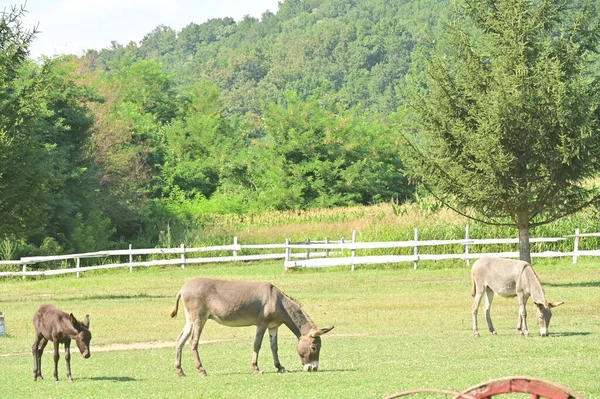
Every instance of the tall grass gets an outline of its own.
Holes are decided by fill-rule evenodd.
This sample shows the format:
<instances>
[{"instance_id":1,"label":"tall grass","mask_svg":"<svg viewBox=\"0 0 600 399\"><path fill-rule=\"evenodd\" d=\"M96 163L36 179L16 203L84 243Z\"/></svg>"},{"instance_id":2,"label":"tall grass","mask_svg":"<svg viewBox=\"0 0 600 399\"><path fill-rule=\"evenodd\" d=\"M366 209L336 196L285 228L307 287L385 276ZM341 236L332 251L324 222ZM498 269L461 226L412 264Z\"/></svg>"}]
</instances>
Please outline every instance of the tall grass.
<instances>
[{"instance_id":1,"label":"tall grass","mask_svg":"<svg viewBox=\"0 0 600 399\"><path fill-rule=\"evenodd\" d=\"M516 229L503 226L493 226L473 221L457 214L426 198L421 198L418 202L399 205L392 202L368 206L357 206L336 208L270 212L249 215L229 214L215 214L204 217L201 225L185 227L166 225L159 235L158 247L179 247L183 242L188 248L231 244L234 236L238 236L238 242L244 245L253 244L282 243L288 238L293 242L311 241L328 239L333 240L344 239L348 241L352 238L353 230L357 232L357 241L403 241L412 240L417 228L419 240L455 240L465 238L466 226L469 225L469 238L474 239L514 238L518 235ZM561 237L573 234L578 227L582 233L600 231L600 220L596 212L590 209L531 230L531 237ZM532 252L555 251L567 252L573 249L573 238L553 243L532 243ZM503 245L472 245L470 253L481 253L514 251L518 249L517 244ZM465 249L462 244L425 247L419 252L433 254L463 253ZM413 248L369 250L359 251L358 256L388 254L407 255L412 254ZM600 245L600 238L589 237L580 240L579 250L597 249ZM108 261L101 258L82 259L82 266L90 266ZM245 250L241 255L264 253L259 250ZM0 255L11 248L0 242ZM143 256L134 260L163 259L163 255L148 258ZM228 256L230 252L212 253L211 256ZM74 267L65 263L54 267ZM127 257L123 257L121 262L128 262Z\"/></svg>"},{"instance_id":2,"label":"tall grass","mask_svg":"<svg viewBox=\"0 0 600 399\"><path fill-rule=\"evenodd\" d=\"M195 239L190 244L199 246L230 243L233 235L238 236L240 242L245 244L266 243L283 243L287 237L294 241L313 240L351 238L353 230L357 232L357 240L362 241L398 241L413 240L414 230L418 228L419 240L453 240L465 238L467 223L469 227L469 238L474 239L497 238L514 238L518 236L517 230L510 227L488 225L465 218L448 209L432 205L430 200L421 199L420 202L406 204L399 206L393 203L383 203L378 205L274 212L269 212L258 215L216 215L200 229L190 231L188 237ZM530 231L531 237L561 237L574 234L576 227L582 232L600 232L600 220L595 210L586 210L546 225L536 227ZM569 251L573 249L573 239L569 239L556 243L532 243L532 251ZM483 252L506 251L516 250L516 245L488 245L477 249ZM585 238L580 240L579 249L598 249L600 238ZM457 245L450 247L446 246L428 249L428 253L454 252L458 253L464 251L464 246ZM400 249L396 253L404 253Z\"/></svg>"}]
</instances>

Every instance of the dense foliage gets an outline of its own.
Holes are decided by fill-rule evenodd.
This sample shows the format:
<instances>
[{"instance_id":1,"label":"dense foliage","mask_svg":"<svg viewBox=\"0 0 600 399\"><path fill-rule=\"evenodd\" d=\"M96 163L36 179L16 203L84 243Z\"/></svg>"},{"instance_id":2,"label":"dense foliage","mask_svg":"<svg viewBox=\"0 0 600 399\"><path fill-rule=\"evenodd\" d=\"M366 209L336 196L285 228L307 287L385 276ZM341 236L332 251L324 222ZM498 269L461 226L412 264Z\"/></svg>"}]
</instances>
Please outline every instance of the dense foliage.
<instances>
[{"instance_id":1,"label":"dense foliage","mask_svg":"<svg viewBox=\"0 0 600 399\"><path fill-rule=\"evenodd\" d=\"M409 125L403 110L407 102L407 77L423 75L418 47L435 42L445 30L452 6L450 0L283 0L276 13L265 12L260 19L247 17L239 22L227 17L187 25L180 32L166 26L158 26L137 43L112 43L111 48L87 50L86 55L28 60L28 48L36 34L21 27L22 10L18 8L1 13L0 41L0 257L7 258L33 253L98 250L133 242L137 246L154 246L164 230L183 240L187 231L197 231L216 214L254 215L269 210L293 210L378 203L384 201L404 202L415 192L404 175L398 155L400 148L396 125Z\"/></svg>"},{"instance_id":2,"label":"dense foliage","mask_svg":"<svg viewBox=\"0 0 600 399\"><path fill-rule=\"evenodd\" d=\"M415 95L411 104L422 129L407 150L412 175L429 186L441 198L467 214L474 209L479 218L489 223L512 225L519 229L522 259L529 260L528 228L548 223L575 212L600 198L600 192L588 182L600 172L600 136L600 76L593 73L592 66L596 61L600 37L594 7L583 7L560 0L467 0L438 47L444 47L438 54L435 48L428 53L426 90Z\"/></svg>"}]
</instances>

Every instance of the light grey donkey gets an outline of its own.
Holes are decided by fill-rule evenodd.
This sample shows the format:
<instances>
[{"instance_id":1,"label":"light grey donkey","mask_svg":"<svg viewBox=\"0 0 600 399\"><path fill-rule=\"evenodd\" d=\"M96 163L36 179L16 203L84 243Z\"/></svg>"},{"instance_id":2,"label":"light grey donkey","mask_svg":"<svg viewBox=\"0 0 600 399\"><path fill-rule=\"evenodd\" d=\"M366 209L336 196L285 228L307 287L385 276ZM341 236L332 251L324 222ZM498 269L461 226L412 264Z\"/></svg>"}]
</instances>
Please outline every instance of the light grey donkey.
<instances>
[{"instance_id":1,"label":"light grey donkey","mask_svg":"<svg viewBox=\"0 0 600 399\"><path fill-rule=\"evenodd\" d=\"M547 336L550 320L552 316L551 308L558 306L565 302L556 302L550 303L546 301L545 294L541 284L531 265L525 261L490 257L484 257L475 262L471 270L472 282L472 290L471 294L474 298L472 310L474 336L479 336L477 321L478 307L485 292L486 299L486 319L490 332L497 334L493 326L490 313L490 309L494 293L504 297L512 297L517 296L519 304L519 314L517 329L523 335L528 336L526 302L531 295L536 306L541 336Z\"/></svg>"},{"instance_id":2,"label":"light grey donkey","mask_svg":"<svg viewBox=\"0 0 600 399\"><path fill-rule=\"evenodd\" d=\"M252 361L253 373L261 373L258 364L258 356L265 332L269 330L270 341L274 364L279 372L286 372L285 368L281 365L278 356L277 332L281 324L286 325L298 339L297 351L305 371L317 371L319 364L319 356L321 344L320 336L330 331L333 327L318 329L298 303L270 283L221 280L205 278L195 278L185 283L177 294L175 300L175 305L170 317L175 317L178 311L179 299L183 300L186 319L185 325L177 341L175 367L179 376L185 375L181 367L181 355L183 346L190 336L192 351L196 367L201 375L207 375L198 354L198 342L206 321L210 318L223 325L232 327L257 326Z\"/></svg>"}]
</instances>

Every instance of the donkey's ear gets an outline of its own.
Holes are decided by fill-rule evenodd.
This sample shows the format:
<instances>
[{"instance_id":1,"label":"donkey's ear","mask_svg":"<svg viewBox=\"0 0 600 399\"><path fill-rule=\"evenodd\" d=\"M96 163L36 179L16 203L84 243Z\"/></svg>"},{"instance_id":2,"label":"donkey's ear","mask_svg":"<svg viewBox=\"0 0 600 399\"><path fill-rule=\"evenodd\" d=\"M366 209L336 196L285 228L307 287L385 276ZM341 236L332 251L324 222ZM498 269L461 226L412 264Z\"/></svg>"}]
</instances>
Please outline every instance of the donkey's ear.
<instances>
[{"instance_id":1,"label":"donkey's ear","mask_svg":"<svg viewBox=\"0 0 600 399\"><path fill-rule=\"evenodd\" d=\"M80 324L72 313L70 315L70 321L72 324L76 329L78 328Z\"/></svg>"},{"instance_id":2,"label":"donkey's ear","mask_svg":"<svg viewBox=\"0 0 600 399\"><path fill-rule=\"evenodd\" d=\"M535 302L533 303L540 309L544 308L545 307L547 306L543 303Z\"/></svg>"},{"instance_id":3,"label":"donkey's ear","mask_svg":"<svg viewBox=\"0 0 600 399\"><path fill-rule=\"evenodd\" d=\"M334 328L334 326L329 326L331 327L324 328L314 331L311 335L312 338L317 337L322 335L328 332Z\"/></svg>"},{"instance_id":4,"label":"donkey's ear","mask_svg":"<svg viewBox=\"0 0 600 399\"><path fill-rule=\"evenodd\" d=\"M565 303L562 301L560 302L553 302L548 304L549 307L551 308L559 306Z\"/></svg>"},{"instance_id":5,"label":"donkey's ear","mask_svg":"<svg viewBox=\"0 0 600 399\"><path fill-rule=\"evenodd\" d=\"M82 324L83 324L83 326L89 329L90 324L90 320L89 315L86 315L86 316Z\"/></svg>"}]
</instances>

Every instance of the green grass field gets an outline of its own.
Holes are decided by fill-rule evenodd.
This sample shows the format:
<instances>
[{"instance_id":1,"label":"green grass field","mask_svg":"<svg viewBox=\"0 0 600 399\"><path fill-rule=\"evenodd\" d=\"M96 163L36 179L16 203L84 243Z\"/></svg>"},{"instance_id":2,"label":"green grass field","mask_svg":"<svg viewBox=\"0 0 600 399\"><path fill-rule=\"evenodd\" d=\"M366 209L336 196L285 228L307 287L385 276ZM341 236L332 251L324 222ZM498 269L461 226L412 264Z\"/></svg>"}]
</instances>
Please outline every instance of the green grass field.
<instances>
[{"instance_id":1,"label":"green grass field","mask_svg":"<svg viewBox=\"0 0 600 399\"><path fill-rule=\"evenodd\" d=\"M520 337L515 330L518 308L516 299L496 298L491 311L499 336L488 334L482 305L479 318L482 337L477 339L472 336L469 268L459 261L452 267L422 262L420 270L413 270L411 265L390 265L375 267L359 267L353 273L346 268L283 271L282 262L192 266L184 270L173 267L84 273L81 278L57 277L34 280L10 279L0 280L0 310L5 313L7 336L0 338L0 398L270 398L380 398L406 389L436 388L460 391L487 380L508 376L525 375L556 381L590 398L600 398L600 270L596 260L580 259L576 266L565 260L536 261L536 271L543 283L548 300L566 301L554 313L548 338L539 337L533 303L528 303L530 337ZM250 366L254 328L227 328L209 320L201 339L212 342L200 345L200 355L209 375L203 378L196 374L189 346L184 347L183 365L188 377L177 378L174 368L174 348L123 350L99 350L104 346L121 343L175 341L185 323L181 313L175 320L169 317L176 293L185 280L198 276L270 281L300 302L318 326L335 325L335 329L323 337L320 372L303 373L295 351L296 339L285 326L280 327L279 350L281 362L291 372L279 375L273 366L267 335L258 360L264 375L252 375ZM90 313L92 337L92 358L84 360L72 343L74 384L67 381L62 347L58 383L53 382L51 343L41 363L46 380L33 382L31 347L33 340L32 316L38 305L48 302L81 318Z\"/></svg>"}]
</instances>

